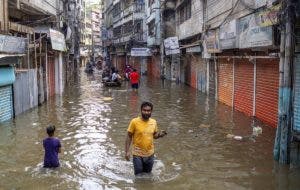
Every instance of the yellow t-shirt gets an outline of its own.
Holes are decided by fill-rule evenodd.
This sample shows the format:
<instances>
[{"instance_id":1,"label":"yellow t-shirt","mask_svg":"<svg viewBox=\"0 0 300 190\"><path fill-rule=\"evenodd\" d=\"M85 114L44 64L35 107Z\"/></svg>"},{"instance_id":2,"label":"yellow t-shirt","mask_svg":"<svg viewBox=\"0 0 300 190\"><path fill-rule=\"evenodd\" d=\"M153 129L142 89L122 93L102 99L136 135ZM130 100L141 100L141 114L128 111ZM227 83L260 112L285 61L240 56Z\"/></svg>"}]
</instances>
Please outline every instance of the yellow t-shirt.
<instances>
[{"instance_id":1,"label":"yellow t-shirt","mask_svg":"<svg viewBox=\"0 0 300 190\"><path fill-rule=\"evenodd\" d=\"M154 152L153 138L153 134L158 131L157 123L155 119L150 118L147 122L143 120L139 117L132 119L127 130L129 132L133 134L133 143L132 154L136 156L140 156L145 157L151 156Z\"/></svg>"}]
</instances>

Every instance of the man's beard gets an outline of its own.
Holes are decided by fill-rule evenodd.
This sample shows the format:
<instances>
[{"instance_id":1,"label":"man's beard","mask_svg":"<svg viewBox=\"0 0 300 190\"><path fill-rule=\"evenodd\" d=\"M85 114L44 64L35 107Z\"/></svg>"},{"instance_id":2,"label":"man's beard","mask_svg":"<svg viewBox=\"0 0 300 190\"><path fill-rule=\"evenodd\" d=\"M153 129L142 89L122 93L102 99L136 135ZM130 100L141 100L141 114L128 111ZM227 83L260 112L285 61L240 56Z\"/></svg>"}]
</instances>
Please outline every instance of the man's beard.
<instances>
[{"instance_id":1,"label":"man's beard","mask_svg":"<svg viewBox=\"0 0 300 190\"><path fill-rule=\"evenodd\" d=\"M151 114L142 114L142 118L145 120L148 120L151 116Z\"/></svg>"}]
</instances>

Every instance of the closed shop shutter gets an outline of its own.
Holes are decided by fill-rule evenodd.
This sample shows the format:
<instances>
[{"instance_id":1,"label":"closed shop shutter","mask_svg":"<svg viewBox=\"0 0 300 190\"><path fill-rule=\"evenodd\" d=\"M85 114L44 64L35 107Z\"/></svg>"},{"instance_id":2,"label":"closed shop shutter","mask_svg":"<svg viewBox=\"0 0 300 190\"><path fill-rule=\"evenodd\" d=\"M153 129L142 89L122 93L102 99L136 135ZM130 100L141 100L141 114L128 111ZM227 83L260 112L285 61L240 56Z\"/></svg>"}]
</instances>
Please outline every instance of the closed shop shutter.
<instances>
[{"instance_id":1,"label":"closed shop shutter","mask_svg":"<svg viewBox=\"0 0 300 190\"><path fill-rule=\"evenodd\" d=\"M215 97L215 64L213 60L209 60L209 96L214 97Z\"/></svg>"},{"instance_id":2,"label":"closed shop shutter","mask_svg":"<svg viewBox=\"0 0 300 190\"><path fill-rule=\"evenodd\" d=\"M151 57L147 57L147 74L150 76L154 76L155 72L154 74L154 69L155 59L152 55Z\"/></svg>"},{"instance_id":3,"label":"closed shop shutter","mask_svg":"<svg viewBox=\"0 0 300 190\"><path fill-rule=\"evenodd\" d=\"M48 56L48 65L47 63L48 67L47 69L48 75L48 92L50 97L55 95L55 66L54 57L52 56Z\"/></svg>"},{"instance_id":4,"label":"closed shop shutter","mask_svg":"<svg viewBox=\"0 0 300 190\"><path fill-rule=\"evenodd\" d=\"M293 109L294 115L293 129L298 132L300 132L300 54L297 54L295 59L294 70L295 74L294 72L295 79L294 77L294 105Z\"/></svg>"},{"instance_id":5,"label":"closed shop shutter","mask_svg":"<svg viewBox=\"0 0 300 190\"><path fill-rule=\"evenodd\" d=\"M197 66L199 63L196 57L191 55L190 56L190 61L191 59L190 64L191 64L190 69L190 83L189 85L194 88L197 88Z\"/></svg>"},{"instance_id":6,"label":"closed shop shutter","mask_svg":"<svg viewBox=\"0 0 300 190\"><path fill-rule=\"evenodd\" d=\"M250 116L253 115L253 86L254 82L253 78L254 72L254 65L247 59L235 59L234 70L234 108Z\"/></svg>"},{"instance_id":7,"label":"closed shop shutter","mask_svg":"<svg viewBox=\"0 0 300 190\"><path fill-rule=\"evenodd\" d=\"M155 56L147 57L147 74L150 76L154 76L152 77L159 78L160 76L160 56L158 55Z\"/></svg>"},{"instance_id":8,"label":"closed shop shutter","mask_svg":"<svg viewBox=\"0 0 300 190\"><path fill-rule=\"evenodd\" d=\"M125 69L126 61L126 56L118 56L117 59L118 59L117 63L117 67L115 67L119 70L119 74L122 74Z\"/></svg>"},{"instance_id":9,"label":"closed shop shutter","mask_svg":"<svg viewBox=\"0 0 300 190\"><path fill-rule=\"evenodd\" d=\"M278 99L279 77L279 59L257 59L256 74L256 103L255 112L256 117L274 127L276 127L277 123L278 115Z\"/></svg>"},{"instance_id":10,"label":"closed shop shutter","mask_svg":"<svg viewBox=\"0 0 300 190\"><path fill-rule=\"evenodd\" d=\"M197 55L199 54L195 55L197 59L197 64L196 62L198 70L197 79L197 89L202 92L205 93L206 91L207 80L206 69L206 64L204 60L204 59L201 58L201 55Z\"/></svg>"},{"instance_id":11,"label":"closed shop shutter","mask_svg":"<svg viewBox=\"0 0 300 190\"><path fill-rule=\"evenodd\" d=\"M232 106L232 97L233 79L233 66L232 59L227 59L222 58L218 59L218 99L219 101L224 103L229 106Z\"/></svg>"},{"instance_id":12,"label":"closed shop shutter","mask_svg":"<svg viewBox=\"0 0 300 190\"><path fill-rule=\"evenodd\" d=\"M12 85L9 85L5 86L1 86L0 89L0 122L2 122L11 119L13 116L13 106L12 89Z\"/></svg>"},{"instance_id":13,"label":"closed shop shutter","mask_svg":"<svg viewBox=\"0 0 300 190\"><path fill-rule=\"evenodd\" d=\"M184 58L184 62L183 60L184 64L183 66L184 78L184 82L187 84L191 84L191 76L190 78L191 74L191 68L190 59L188 58L190 58L187 54Z\"/></svg>"}]
</instances>

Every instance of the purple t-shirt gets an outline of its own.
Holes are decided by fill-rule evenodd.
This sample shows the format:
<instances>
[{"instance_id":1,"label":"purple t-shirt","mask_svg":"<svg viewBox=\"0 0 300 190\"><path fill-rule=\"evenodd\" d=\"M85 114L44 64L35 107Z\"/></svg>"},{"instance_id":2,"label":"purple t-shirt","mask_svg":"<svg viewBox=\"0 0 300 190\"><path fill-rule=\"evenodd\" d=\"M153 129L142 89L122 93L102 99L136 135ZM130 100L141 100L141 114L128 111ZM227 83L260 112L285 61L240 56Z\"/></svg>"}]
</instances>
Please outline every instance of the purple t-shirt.
<instances>
[{"instance_id":1,"label":"purple t-shirt","mask_svg":"<svg viewBox=\"0 0 300 190\"><path fill-rule=\"evenodd\" d=\"M50 168L53 167L57 167L61 164L59 164L58 153L59 149L61 146L60 140L56 138L52 137L48 137L43 140L43 145L45 150L44 161L44 167Z\"/></svg>"}]
</instances>

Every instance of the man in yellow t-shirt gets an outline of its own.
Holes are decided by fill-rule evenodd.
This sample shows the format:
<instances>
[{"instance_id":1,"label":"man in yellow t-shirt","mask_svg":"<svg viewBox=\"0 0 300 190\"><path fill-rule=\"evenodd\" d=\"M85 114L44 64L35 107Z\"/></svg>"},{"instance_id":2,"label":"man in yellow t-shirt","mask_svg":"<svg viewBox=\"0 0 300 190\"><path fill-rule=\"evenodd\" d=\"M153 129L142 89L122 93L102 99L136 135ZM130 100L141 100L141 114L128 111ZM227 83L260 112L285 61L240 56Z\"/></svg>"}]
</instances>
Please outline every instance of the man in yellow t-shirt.
<instances>
[{"instance_id":1,"label":"man in yellow t-shirt","mask_svg":"<svg viewBox=\"0 0 300 190\"><path fill-rule=\"evenodd\" d=\"M141 117L139 117L132 119L127 130L128 132L125 145L125 159L129 162L130 156L129 150L132 140L133 142L132 151L133 157L134 171L135 175L142 173L151 173L154 161L154 150L153 139L157 139L166 135L166 131L163 130L159 133L157 125L156 120L150 118L152 113L153 107L152 103L148 102L143 102L141 105Z\"/></svg>"}]
</instances>

